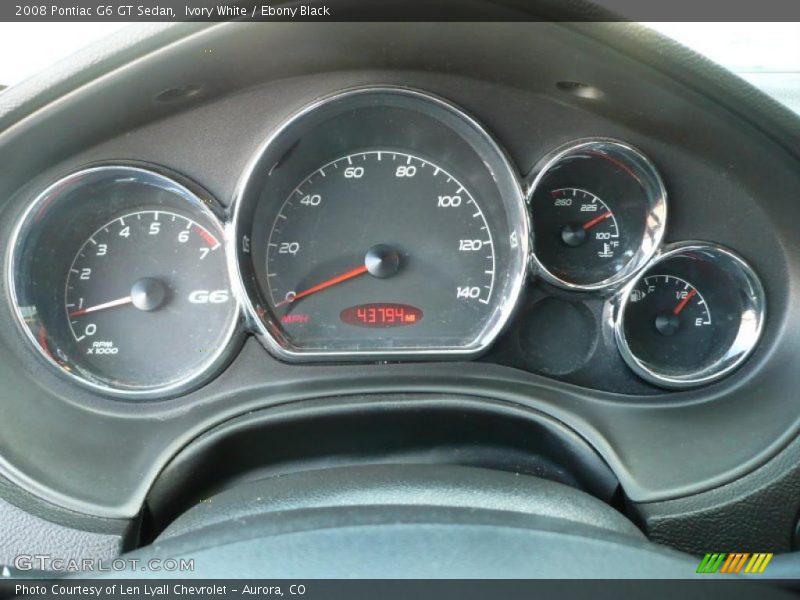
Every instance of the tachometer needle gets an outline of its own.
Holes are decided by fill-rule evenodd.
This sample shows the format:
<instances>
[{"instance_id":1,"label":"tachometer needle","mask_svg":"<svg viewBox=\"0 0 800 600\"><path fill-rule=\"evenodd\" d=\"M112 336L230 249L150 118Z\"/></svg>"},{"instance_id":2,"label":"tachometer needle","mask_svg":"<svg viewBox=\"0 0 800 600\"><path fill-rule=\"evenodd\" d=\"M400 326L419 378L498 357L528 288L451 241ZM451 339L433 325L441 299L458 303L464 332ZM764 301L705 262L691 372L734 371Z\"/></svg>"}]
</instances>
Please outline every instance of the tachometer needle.
<instances>
[{"instance_id":1,"label":"tachometer needle","mask_svg":"<svg viewBox=\"0 0 800 600\"><path fill-rule=\"evenodd\" d=\"M612 216L612 212L607 210L588 221L582 225L583 230L588 230L608 218Z\"/></svg>"},{"instance_id":2,"label":"tachometer needle","mask_svg":"<svg viewBox=\"0 0 800 600\"><path fill-rule=\"evenodd\" d=\"M311 295L338 284L349 280L364 274L368 272L367 265L363 265L345 272L326 280L314 286L295 294L276 304L275 307L278 308L296 301L300 299Z\"/></svg>"},{"instance_id":3,"label":"tachometer needle","mask_svg":"<svg viewBox=\"0 0 800 600\"><path fill-rule=\"evenodd\" d=\"M678 316L680 313L686 306L692 298L696 295L697 291L696 289L692 289L672 310L673 315Z\"/></svg>"},{"instance_id":4,"label":"tachometer needle","mask_svg":"<svg viewBox=\"0 0 800 600\"><path fill-rule=\"evenodd\" d=\"M68 313L68 317L72 318L103 310L117 307L133 303L133 300L131 296L126 297L78 310Z\"/></svg>"}]
</instances>

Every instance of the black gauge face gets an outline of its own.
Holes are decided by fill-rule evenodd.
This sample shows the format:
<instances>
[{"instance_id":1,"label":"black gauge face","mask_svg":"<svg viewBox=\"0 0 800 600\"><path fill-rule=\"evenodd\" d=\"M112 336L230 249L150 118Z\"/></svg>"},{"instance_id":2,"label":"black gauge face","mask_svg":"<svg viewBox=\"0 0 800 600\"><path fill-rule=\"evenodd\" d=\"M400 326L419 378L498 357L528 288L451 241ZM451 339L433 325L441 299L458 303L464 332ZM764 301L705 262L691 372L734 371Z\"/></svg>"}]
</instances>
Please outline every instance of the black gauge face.
<instances>
[{"instance_id":1,"label":"black gauge face","mask_svg":"<svg viewBox=\"0 0 800 600\"><path fill-rule=\"evenodd\" d=\"M218 371L227 360L239 320L239 305L231 292L222 229L204 192L183 178L132 165L98 166L69 175L49 187L32 203L16 231L10 282L18 317L28 337L44 358L66 375L101 393L126 397L161 398L182 393Z\"/></svg>"},{"instance_id":2,"label":"black gauge face","mask_svg":"<svg viewBox=\"0 0 800 600\"><path fill-rule=\"evenodd\" d=\"M174 212L146 210L126 214L102 226L82 246L71 264L66 282L65 313L81 364L98 378L113 382L124 382L128 385L146 385L153 381L167 380L186 369L186 365L200 364L214 352L230 321L233 302L225 274L225 261L221 243L216 235L192 219Z\"/></svg>"},{"instance_id":3,"label":"black gauge face","mask_svg":"<svg viewBox=\"0 0 800 600\"><path fill-rule=\"evenodd\" d=\"M667 274L650 274L640 280L630 293L626 315L625 326L631 351L642 360L648 363L658 363L663 369L676 372L692 370L715 359L725 349L720 338L725 337L723 328L715 328L712 318L712 312L705 298L696 286L682 278Z\"/></svg>"},{"instance_id":4,"label":"black gauge face","mask_svg":"<svg viewBox=\"0 0 800 600\"><path fill-rule=\"evenodd\" d=\"M614 213L602 199L588 191L572 187L550 190L550 200L540 202L537 214L537 234L547 235L557 231L559 240L554 243L542 243L540 258L548 264L553 265L556 272L565 275L566 270L563 265L574 262L583 271L591 272L604 279L616 273L632 254L632 248L626 249L625 236L620 235L620 227ZM541 210L542 204L551 203L548 210Z\"/></svg>"},{"instance_id":5,"label":"black gauge face","mask_svg":"<svg viewBox=\"0 0 800 600\"><path fill-rule=\"evenodd\" d=\"M318 168L292 191L276 216L268 239L266 265L269 299L285 330L311 348L366 338L363 326L392 327L391 342L403 347L405 340L423 338L431 342L454 345L472 337L490 315L495 276L495 253L491 231L480 205L466 187L444 168L412 154L386 150L372 150L342 157ZM405 311L396 316L391 305L406 305ZM366 315L372 305L383 305L384 309ZM361 306L364 319L357 319Z\"/></svg>"},{"instance_id":6,"label":"black gauge face","mask_svg":"<svg viewBox=\"0 0 800 600\"><path fill-rule=\"evenodd\" d=\"M544 168L537 180L531 200L531 217L534 230L535 256L543 276L552 283L563 287L593 289L619 282L643 265L656 248L663 232L665 205L661 185L656 172L643 157L631 149L611 142L582 143L574 148L559 153Z\"/></svg>"},{"instance_id":7,"label":"black gauge face","mask_svg":"<svg viewBox=\"0 0 800 600\"><path fill-rule=\"evenodd\" d=\"M251 313L268 348L287 360L403 358L477 354L490 344L508 320L524 283L528 254L528 221L520 184L501 150L475 122L448 103L419 92L390 88L368 88L340 93L298 114L279 130L256 158L240 188L234 220L240 273Z\"/></svg>"},{"instance_id":8,"label":"black gauge face","mask_svg":"<svg viewBox=\"0 0 800 600\"><path fill-rule=\"evenodd\" d=\"M758 339L763 321L764 301L761 285L752 270L740 259L728 251L715 246L685 243L678 245L658 258L653 267L627 288L621 299L617 325L617 340L622 356L635 372L650 382L667 387L686 387L711 381L734 369L753 349Z\"/></svg>"}]
</instances>

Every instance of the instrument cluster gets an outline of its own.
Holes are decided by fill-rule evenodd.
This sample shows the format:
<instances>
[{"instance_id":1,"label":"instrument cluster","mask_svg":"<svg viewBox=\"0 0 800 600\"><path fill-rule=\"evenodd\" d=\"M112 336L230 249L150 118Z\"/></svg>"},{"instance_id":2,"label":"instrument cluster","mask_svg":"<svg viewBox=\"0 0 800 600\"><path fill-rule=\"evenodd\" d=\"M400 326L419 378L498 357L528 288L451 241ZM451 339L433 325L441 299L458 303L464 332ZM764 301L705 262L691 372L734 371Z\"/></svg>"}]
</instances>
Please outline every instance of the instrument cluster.
<instances>
[{"instance_id":1,"label":"instrument cluster","mask_svg":"<svg viewBox=\"0 0 800 600\"><path fill-rule=\"evenodd\" d=\"M298 112L267 139L243 172L229 213L198 185L160 167L137 163L95 164L58 180L34 197L14 230L8 267L8 285L21 329L45 361L76 381L109 395L142 398L172 397L198 387L226 367L247 333L253 333L273 355L288 362L446 359L481 356L509 326L532 285L570 295L600 298L609 308L611 334L626 365L642 380L666 389L706 384L730 373L755 349L764 324L765 295L758 277L739 255L711 242L688 241L664 245L668 208L666 188L653 162L629 144L604 138L578 140L545 154L527 178L520 175L496 140L474 119L452 103L426 93L403 88L366 87L333 94Z\"/></svg>"}]
</instances>

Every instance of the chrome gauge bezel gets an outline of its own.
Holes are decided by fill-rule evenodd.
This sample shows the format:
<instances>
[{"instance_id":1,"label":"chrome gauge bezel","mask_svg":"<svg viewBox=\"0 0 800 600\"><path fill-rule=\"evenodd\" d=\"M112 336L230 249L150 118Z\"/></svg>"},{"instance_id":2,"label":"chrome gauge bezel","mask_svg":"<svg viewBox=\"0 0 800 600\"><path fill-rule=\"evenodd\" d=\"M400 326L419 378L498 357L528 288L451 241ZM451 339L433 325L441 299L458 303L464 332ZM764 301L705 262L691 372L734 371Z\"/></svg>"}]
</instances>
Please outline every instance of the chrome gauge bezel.
<instances>
[{"instance_id":1,"label":"chrome gauge bezel","mask_svg":"<svg viewBox=\"0 0 800 600\"><path fill-rule=\"evenodd\" d=\"M537 164L527 178L526 200L530 213L534 213L533 198L539 185L545 176L557 165L565 159L588 149L611 156L639 175L647 200L647 210L641 242L636 252L624 267L612 276L593 283L579 284L571 282L554 274L536 255L535 246L531 249L531 269L533 276L538 275L546 282L562 289L579 292L606 292L610 294L621 287L648 265L660 248L666 230L667 212L667 192L660 174L651 160L636 148L624 142L612 138L598 137L590 137L571 141L546 154ZM535 221L535 214L530 214L530 219Z\"/></svg>"},{"instance_id":2,"label":"chrome gauge bezel","mask_svg":"<svg viewBox=\"0 0 800 600\"><path fill-rule=\"evenodd\" d=\"M720 245L701 241L685 241L672 244L664 248L640 275L623 288L615 298L613 322L614 336L621 355L626 364L642 379L658 386L671 389L684 389L704 385L723 378L741 365L754 350L762 334L766 312L766 296L760 280L748 263L732 251ZM721 357L701 369L681 375L668 374L641 360L631 351L625 332L624 323L625 313L631 293L640 280L660 264L673 258L690 254L697 255L725 270L736 281L733 287L740 295L742 314L738 331L733 342Z\"/></svg>"},{"instance_id":3,"label":"chrome gauge bezel","mask_svg":"<svg viewBox=\"0 0 800 600\"><path fill-rule=\"evenodd\" d=\"M505 152L485 128L472 117L450 101L420 90L397 86L382 85L358 87L336 92L321 98L299 110L278 126L258 149L244 171L235 191L229 241L232 245L229 254L231 276L238 286L249 324L268 351L280 359L290 362L329 361L348 361L357 362L380 360L468 358L480 355L493 343L507 324L516 308L527 278L530 249L530 224L521 178ZM263 169L266 154L305 119L314 117L332 103L370 94L397 95L425 102L459 120L483 141L504 173L492 173L496 182L501 175L513 194L508 203L513 205L510 220L519 224L510 226L511 231L517 236L517 247L509 250L516 263L497 301L497 308L479 335L469 344L462 347L406 348L381 350L369 349L326 350L306 349L296 346L284 332L258 288L250 264L253 260L248 248L250 223L243 223L243 206L252 193L251 187L258 169Z\"/></svg>"},{"instance_id":4,"label":"chrome gauge bezel","mask_svg":"<svg viewBox=\"0 0 800 600\"><path fill-rule=\"evenodd\" d=\"M68 356L60 356L58 361L42 345L26 322L20 303L18 287L20 263L20 253L24 251L27 240L34 233L42 214L57 204L58 195L88 176L128 174L132 177L141 176L154 177L161 181L166 189L187 203L196 218L204 218L220 237L223 252L227 254L228 249L224 210L210 194L192 181L166 168L136 161L116 161L96 164L67 174L49 185L30 202L15 224L7 250L6 281L11 304L18 327L31 344L40 358L72 381L92 391L122 399L166 399L192 391L218 374L234 355L235 341L244 335L244 324L240 301L237 294L232 294L232 300L235 304L231 319L223 335L223 341L209 357L185 376L165 384L145 387L118 385L92 378L78 369L72 368Z\"/></svg>"}]
</instances>

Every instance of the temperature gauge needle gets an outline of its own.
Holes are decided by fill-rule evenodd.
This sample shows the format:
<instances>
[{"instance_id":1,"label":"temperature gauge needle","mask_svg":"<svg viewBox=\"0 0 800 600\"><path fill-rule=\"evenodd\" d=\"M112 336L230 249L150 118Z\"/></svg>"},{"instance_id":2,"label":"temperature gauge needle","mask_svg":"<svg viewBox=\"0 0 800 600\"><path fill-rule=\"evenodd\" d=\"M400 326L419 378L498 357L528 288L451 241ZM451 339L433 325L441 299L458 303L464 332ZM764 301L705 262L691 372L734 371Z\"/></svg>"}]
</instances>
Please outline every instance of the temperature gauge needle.
<instances>
[{"instance_id":1,"label":"temperature gauge needle","mask_svg":"<svg viewBox=\"0 0 800 600\"><path fill-rule=\"evenodd\" d=\"M677 317L686 306L692 298L696 295L697 291L696 289L692 289L673 309L671 313Z\"/></svg>"},{"instance_id":2,"label":"temperature gauge needle","mask_svg":"<svg viewBox=\"0 0 800 600\"><path fill-rule=\"evenodd\" d=\"M607 210L582 224L573 222L565 224L561 231L561 238L564 243L571 247L576 247L580 246L586 242L588 237L587 232L592 228L602 222L606 219L612 217L611 211Z\"/></svg>"},{"instance_id":3,"label":"temperature gauge needle","mask_svg":"<svg viewBox=\"0 0 800 600\"><path fill-rule=\"evenodd\" d=\"M287 298L274 306L277 308L289 304L298 300L316 293L333 286L364 274L368 272L367 265L362 265L358 267L345 272L324 281L316 285Z\"/></svg>"},{"instance_id":4,"label":"temperature gauge needle","mask_svg":"<svg viewBox=\"0 0 800 600\"><path fill-rule=\"evenodd\" d=\"M588 230L595 226L612 215L611 211L605 211L583 224L582 227L584 230Z\"/></svg>"},{"instance_id":5,"label":"temperature gauge needle","mask_svg":"<svg viewBox=\"0 0 800 600\"><path fill-rule=\"evenodd\" d=\"M129 296L90 307L70 312L68 315L71 318L103 310L131 304L134 299L130 296Z\"/></svg>"}]
</instances>

